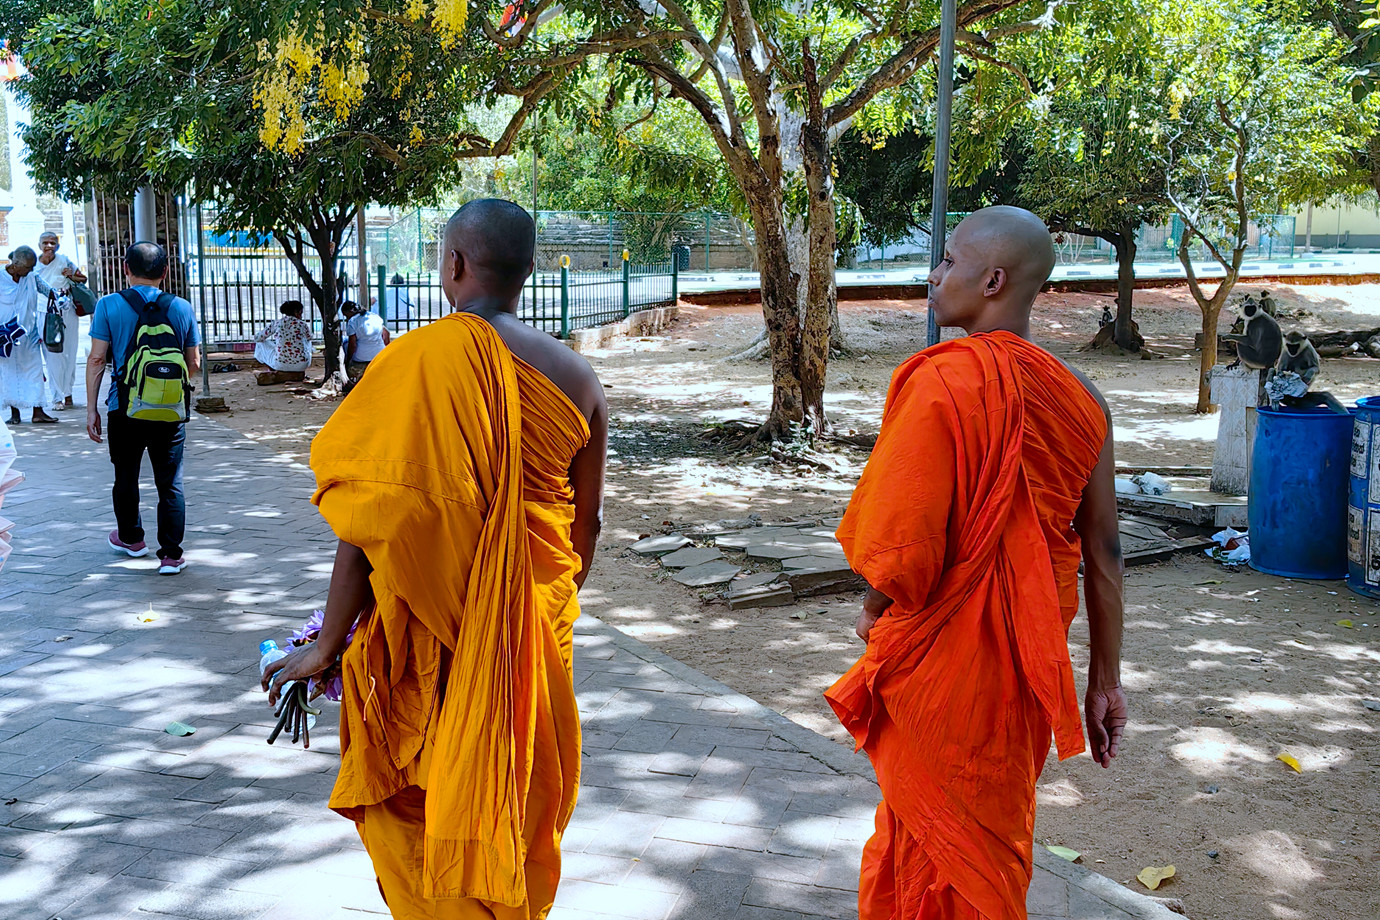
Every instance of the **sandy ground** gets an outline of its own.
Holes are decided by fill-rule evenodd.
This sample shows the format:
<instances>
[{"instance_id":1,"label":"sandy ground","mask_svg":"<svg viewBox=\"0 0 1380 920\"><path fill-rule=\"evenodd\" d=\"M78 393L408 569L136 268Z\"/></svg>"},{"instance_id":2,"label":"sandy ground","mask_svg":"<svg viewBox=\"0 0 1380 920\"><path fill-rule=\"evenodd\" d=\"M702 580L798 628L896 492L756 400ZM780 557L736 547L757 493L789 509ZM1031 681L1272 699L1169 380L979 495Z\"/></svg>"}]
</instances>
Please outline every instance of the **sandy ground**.
<instances>
[{"instance_id":1,"label":"sandy ground","mask_svg":"<svg viewBox=\"0 0 1380 920\"><path fill-rule=\"evenodd\" d=\"M1357 598L1338 583L1296 582L1222 568L1204 559L1183 557L1128 573L1124 677L1134 716L1121 757L1105 772L1083 755L1060 764L1051 756L1041 782L1036 841L1076 848L1084 864L1124 883L1145 866L1175 864L1178 874L1159 893L1181 899L1195 920L1379 917L1380 803L1380 715L1362 704L1380 697L1380 606ZM843 734L820 695L861 652L852 631L859 595L812 599L796 606L738 612L667 580L658 568L624 551L639 536L683 524L760 514L765 520L839 516L866 455L852 448L831 449L837 473L765 462L704 437L716 422L759 419L771 396L766 363L729 361L762 327L757 308L688 308L665 336L622 341L589 357L606 385L612 414L607 520L594 572L582 596L585 610L839 741ZM1048 294L1039 302L1036 335L1041 344L1086 371L1108 397L1116 420L1119 461L1139 466L1208 465L1217 419L1194 416L1197 313L1184 288L1139 292L1136 317L1159 360L1079 353L1109 296ZM875 301L843 305L850 355L831 364L828 410L839 429L875 433L891 369L924 344L923 302ZM300 460L333 405L292 395L292 387L258 388L248 372L213 375L213 390L235 409L226 422ZM1332 329L1380 327L1380 286L1271 288L1287 313L1285 327ZM1380 392L1380 360L1327 359L1322 382L1344 401ZM1070 637L1077 668L1086 664L1087 629L1080 617ZM1299 759L1300 775L1275 758L1282 752Z\"/></svg>"}]
</instances>

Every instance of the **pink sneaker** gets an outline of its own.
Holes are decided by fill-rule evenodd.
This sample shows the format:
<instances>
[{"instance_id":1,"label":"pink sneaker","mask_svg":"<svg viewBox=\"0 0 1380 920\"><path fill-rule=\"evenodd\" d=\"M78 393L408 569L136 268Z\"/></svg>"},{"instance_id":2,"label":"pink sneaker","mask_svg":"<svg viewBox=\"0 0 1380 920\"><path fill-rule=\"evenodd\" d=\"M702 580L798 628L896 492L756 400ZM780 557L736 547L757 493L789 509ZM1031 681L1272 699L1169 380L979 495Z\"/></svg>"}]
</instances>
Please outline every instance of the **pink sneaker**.
<instances>
[{"instance_id":1,"label":"pink sneaker","mask_svg":"<svg viewBox=\"0 0 1380 920\"><path fill-rule=\"evenodd\" d=\"M174 559L160 556L159 561L160 565L158 571L160 575L174 575L179 573L186 566L186 562L185 558L180 558Z\"/></svg>"},{"instance_id":2,"label":"pink sneaker","mask_svg":"<svg viewBox=\"0 0 1380 920\"><path fill-rule=\"evenodd\" d=\"M114 550L123 552L132 557L142 557L148 555L148 548L144 540L136 543L126 543L119 538L118 530L112 530L108 537L108 545Z\"/></svg>"}]
</instances>

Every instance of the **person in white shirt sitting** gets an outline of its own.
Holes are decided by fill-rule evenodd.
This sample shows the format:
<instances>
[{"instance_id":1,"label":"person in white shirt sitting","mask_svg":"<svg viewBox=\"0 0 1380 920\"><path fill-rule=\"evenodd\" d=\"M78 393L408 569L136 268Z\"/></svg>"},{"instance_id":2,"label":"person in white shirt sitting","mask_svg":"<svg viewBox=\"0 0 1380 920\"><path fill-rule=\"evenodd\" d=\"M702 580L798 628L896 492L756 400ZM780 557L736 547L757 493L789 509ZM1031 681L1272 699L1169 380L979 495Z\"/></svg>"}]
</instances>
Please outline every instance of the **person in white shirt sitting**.
<instances>
[{"instance_id":1,"label":"person in white shirt sitting","mask_svg":"<svg viewBox=\"0 0 1380 920\"><path fill-rule=\"evenodd\" d=\"M255 358L271 370L256 375L258 384L263 386L281 383L303 381L312 358L312 333L310 325L302 319L304 306L296 300L283 303L280 307L280 316L255 337Z\"/></svg>"},{"instance_id":2,"label":"person in white shirt sitting","mask_svg":"<svg viewBox=\"0 0 1380 920\"><path fill-rule=\"evenodd\" d=\"M353 380L362 376L368 365L392 339L382 319L377 313L365 309L353 301L346 301L341 308L346 320L345 329L347 337L346 350L346 364L349 377Z\"/></svg>"}]
</instances>

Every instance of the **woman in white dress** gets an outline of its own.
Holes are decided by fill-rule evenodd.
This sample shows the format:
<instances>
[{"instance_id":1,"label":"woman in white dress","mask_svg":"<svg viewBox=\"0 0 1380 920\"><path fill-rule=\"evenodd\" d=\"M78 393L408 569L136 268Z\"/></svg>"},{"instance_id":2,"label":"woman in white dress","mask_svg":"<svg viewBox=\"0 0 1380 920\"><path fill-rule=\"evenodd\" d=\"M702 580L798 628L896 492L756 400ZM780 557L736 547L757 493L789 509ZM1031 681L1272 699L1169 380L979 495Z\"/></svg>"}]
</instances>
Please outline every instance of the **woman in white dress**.
<instances>
[{"instance_id":1,"label":"woman in white dress","mask_svg":"<svg viewBox=\"0 0 1380 920\"><path fill-rule=\"evenodd\" d=\"M34 273L38 256L31 247L21 246L9 254L9 262L0 273L0 329L14 321L25 332L13 345L9 357L0 357L0 403L10 407L10 424L18 424L21 420L21 410L31 410L33 423L54 423L58 420L45 413L44 350L40 312L38 308L38 280Z\"/></svg>"},{"instance_id":2,"label":"woman in white dress","mask_svg":"<svg viewBox=\"0 0 1380 920\"><path fill-rule=\"evenodd\" d=\"M59 240L57 234L50 231L40 235L40 249L36 273L57 295L65 330L63 352L43 351L54 401L58 409L73 407L73 392L79 347L79 320L70 292L72 282L85 283L87 278L67 256L58 252Z\"/></svg>"}]
</instances>

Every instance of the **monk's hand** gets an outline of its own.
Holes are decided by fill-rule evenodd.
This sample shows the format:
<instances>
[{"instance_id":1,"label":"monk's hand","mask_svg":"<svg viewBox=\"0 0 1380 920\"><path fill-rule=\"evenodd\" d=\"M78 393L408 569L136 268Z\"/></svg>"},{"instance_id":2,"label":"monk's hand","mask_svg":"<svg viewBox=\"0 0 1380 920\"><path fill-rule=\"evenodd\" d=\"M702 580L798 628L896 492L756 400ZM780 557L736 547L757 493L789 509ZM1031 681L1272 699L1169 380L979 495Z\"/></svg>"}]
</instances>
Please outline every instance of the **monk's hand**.
<instances>
[{"instance_id":1,"label":"monk's hand","mask_svg":"<svg viewBox=\"0 0 1380 920\"><path fill-rule=\"evenodd\" d=\"M285 685L291 682L305 680L321 675L335 660L335 656L327 653L316 643L311 643L270 664L265 670L261 682L261 687L269 693L269 706L276 706Z\"/></svg>"},{"instance_id":2,"label":"monk's hand","mask_svg":"<svg viewBox=\"0 0 1380 920\"><path fill-rule=\"evenodd\" d=\"M872 628L893 603L892 599L875 588L870 587L864 598L862 610L856 625L856 634L866 643L869 639L869 635Z\"/></svg>"},{"instance_id":3,"label":"monk's hand","mask_svg":"<svg viewBox=\"0 0 1380 920\"><path fill-rule=\"evenodd\" d=\"M1120 684L1105 688L1089 687L1085 697L1085 715L1093 759L1105 768L1110 767L1112 759L1116 757L1128 717L1127 701Z\"/></svg>"},{"instance_id":4,"label":"monk's hand","mask_svg":"<svg viewBox=\"0 0 1380 920\"><path fill-rule=\"evenodd\" d=\"M881 612L870 611L865 605L858 618L856 626L856 634L866 643L872 628L880 618Z\"/></svg>"}]
</instances>

